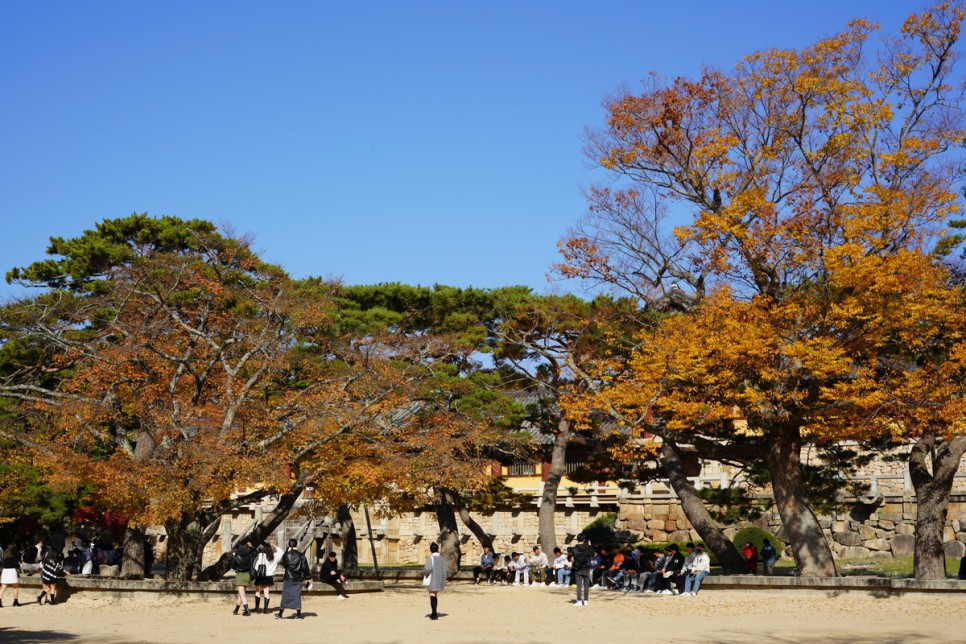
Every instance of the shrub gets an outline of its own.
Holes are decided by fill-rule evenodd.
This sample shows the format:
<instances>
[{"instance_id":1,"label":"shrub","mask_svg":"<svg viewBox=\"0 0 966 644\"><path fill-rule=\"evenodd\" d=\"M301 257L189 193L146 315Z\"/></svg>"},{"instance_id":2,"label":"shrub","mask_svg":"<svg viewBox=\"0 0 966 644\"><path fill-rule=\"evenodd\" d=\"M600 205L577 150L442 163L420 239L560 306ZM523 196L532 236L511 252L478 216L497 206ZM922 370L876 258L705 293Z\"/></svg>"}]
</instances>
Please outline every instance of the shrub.
<instances>
[{"instance_id":1,"label":"shrub","mask_svg":"<svg viewBox=\"0 0 966 644\"><path fill-rule=\"evenodd\" d=\"M595 547L600 546L606 547L611 550L617 543L615 529L617 517L617 513L606 513L599 516L593 521L584 527L583 532Z\"/></svg>"},{"instance_id":2,"label":"shrub","mask_svg":"<svg viewBox=\"0 0 966 644\"><path fill-rule=\"evenodd\" d=\"M739 551L743 548L746 543L751 542L760 552L763 546L763 542L766 538L776 549L776 551L780 553L782 549L782 542L765 530L757 527L751 526L743 528L737 532L733 539L733 542Z\"/></svg>"}]
</instances>

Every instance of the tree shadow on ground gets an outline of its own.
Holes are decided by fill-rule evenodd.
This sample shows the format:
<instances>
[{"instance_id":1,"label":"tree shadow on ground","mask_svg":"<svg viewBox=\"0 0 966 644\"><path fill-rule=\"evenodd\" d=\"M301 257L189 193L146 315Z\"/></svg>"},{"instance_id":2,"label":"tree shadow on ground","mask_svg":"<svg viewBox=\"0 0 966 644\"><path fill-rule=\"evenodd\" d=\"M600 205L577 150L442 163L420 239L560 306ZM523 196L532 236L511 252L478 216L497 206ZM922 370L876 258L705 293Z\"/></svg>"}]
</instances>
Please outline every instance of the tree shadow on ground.
<instances>
[{"instance_id":1,"label":"tree shadow on ground","mask_svg":"<svg viewBox=\"0 0 966 644\"><path fill-rule=\"evenodd\" d=\"M717 631L712 641L721 644L745 644L750 641L766 641L778 644L905 644L909 642L942 641L938 636L931 636L920 631L912 631L904 633L899 633L864 635L851 632L844 632L836 636L826 633L813 635L806 633L784 634L756 631L753 637L743 631ZM705 637L700 641L709 641ZM685 639L684 641L698 641Z\"/></svg>"},{"instance_id":2,"label":"tree shadow on ground","mask_svg":"<svg viewBox=\"0 0 966 644\"><path fill-rule=\"evenodd\" d=\"M43 630L27 631L12 627L0 627L0 642L16 642L19 644L39 644L47 642L52 642L76 640L78 635L57 631Z\"/></svg>"}]
</instances>

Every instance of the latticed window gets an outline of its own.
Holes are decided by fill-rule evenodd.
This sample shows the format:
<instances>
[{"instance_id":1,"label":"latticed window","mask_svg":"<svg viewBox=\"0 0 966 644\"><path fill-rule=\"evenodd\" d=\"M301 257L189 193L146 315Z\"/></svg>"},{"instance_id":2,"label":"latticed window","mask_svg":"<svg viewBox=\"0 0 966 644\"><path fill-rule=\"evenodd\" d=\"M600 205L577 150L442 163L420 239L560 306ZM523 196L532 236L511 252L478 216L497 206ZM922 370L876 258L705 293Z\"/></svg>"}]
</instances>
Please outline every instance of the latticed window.
<instances>
[{"instance_id":1,"label":"latticed window","mask_svg":"<svg viewBox=\"0 0 966 644\"><path fill-rule=\"evenodd\" d=\"M509 466L509 476L532 476L536 474L536 468L534 463L530 462L528 463L517 463Z\"/></svg>"}]
</instances>

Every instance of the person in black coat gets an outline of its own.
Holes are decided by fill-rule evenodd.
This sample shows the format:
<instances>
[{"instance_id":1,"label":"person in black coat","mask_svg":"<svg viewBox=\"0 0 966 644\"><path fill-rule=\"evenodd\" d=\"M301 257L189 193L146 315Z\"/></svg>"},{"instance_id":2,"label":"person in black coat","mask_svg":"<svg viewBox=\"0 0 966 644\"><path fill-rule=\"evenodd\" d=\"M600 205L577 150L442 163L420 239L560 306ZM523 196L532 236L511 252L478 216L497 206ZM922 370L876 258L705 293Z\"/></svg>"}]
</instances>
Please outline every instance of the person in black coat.
<instances>
[{"instance_id":1,"label":"person in black coat","mask_svg":"<svg viewBox=\"0 0 966 644\"><path fill-rule=\"evenodd\" d=\"M280 565L284 570L283 586L279 612L275 616L276 620L282 618L284 610L289 608L297 610L294 619L303 619L301 613L301 596L303 583L310 588L311 582L311 572L306 558L297 548L297 542L294 538L288 541L288 549L281 558Z\"/></svg>"},{"instance_id":2,"label":"person in black coat","mask_svg":"<svg viewBox=\"0 0 966 644\"><path fill-rule=\"evenodd\" d=\"M680 575L684 565L685 558L680 552L677 545L672 544L667 547L665 561L658 573L656 578L657 582L656 587L658 592L662 594L676 594L680 591L671 588L674 577Z\"/></svg>"},{"instance_id":3,"label":"person in black coat","mask_svg":"<svg viewBox=\"0 0 966 644\"><path fill-rule=\"evenodd\" d=\"M346 592L344 586L346 579L343 572L338 569L337 558L336 552L331 551L321 567L320 574L320 581L333 586L337 593L337 600L343 600L347 599Z\"/></svg>"},{"instance_id":4,"label":"person in black coat","mask_svg":"<svg viewBox=\"0 0 966 644\"><path fill-rule=\"evenodd\" d=\"M587 606L589 602L589 590L591 583L591 576L592 572L591 561L595 554L593 547L588 543L585 535L581 533L577 537L578 544L573 549L573 555L572 574L576 584L577 594L577 600L574 605L577 606Z\"/></svg>"}]
</instances>

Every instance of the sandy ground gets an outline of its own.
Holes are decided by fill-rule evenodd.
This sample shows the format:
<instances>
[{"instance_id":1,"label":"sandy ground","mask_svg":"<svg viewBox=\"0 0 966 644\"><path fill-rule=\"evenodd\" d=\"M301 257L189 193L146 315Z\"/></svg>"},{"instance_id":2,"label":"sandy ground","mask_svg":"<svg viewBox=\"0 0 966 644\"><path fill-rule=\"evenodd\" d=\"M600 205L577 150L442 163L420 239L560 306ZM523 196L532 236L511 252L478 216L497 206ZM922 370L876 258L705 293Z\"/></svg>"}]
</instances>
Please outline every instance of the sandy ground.
<instances>
[{"instance_id":1,"label":"sandy ground","mask_svg":"<svg viewBox=\"0 0 966 644\"><path fill-rule=\"evenodd\" d=\"M0 612L0 642L36 643L63 642L116 644L142 642L211 642L294 643L327 641L342 644L357 642L510 642L520 644L535 642L716 642L845 643L966 642L966 595L910 595L879 598L849 593L836 596L707 590L695 598L671 597L592 591L589 607L573 607L571 593L561 589L471 586L457 583L440 595L441 620L430 622L428 597L421 587L394 587L382 593L360 593L341 603L330 596L306 598L303 621L273 619L272 615L232 616L232 604L175 599L156 602L95 599L80 593L62 605L13 607L9 589Z\"/></svg>"}]
</instances>

